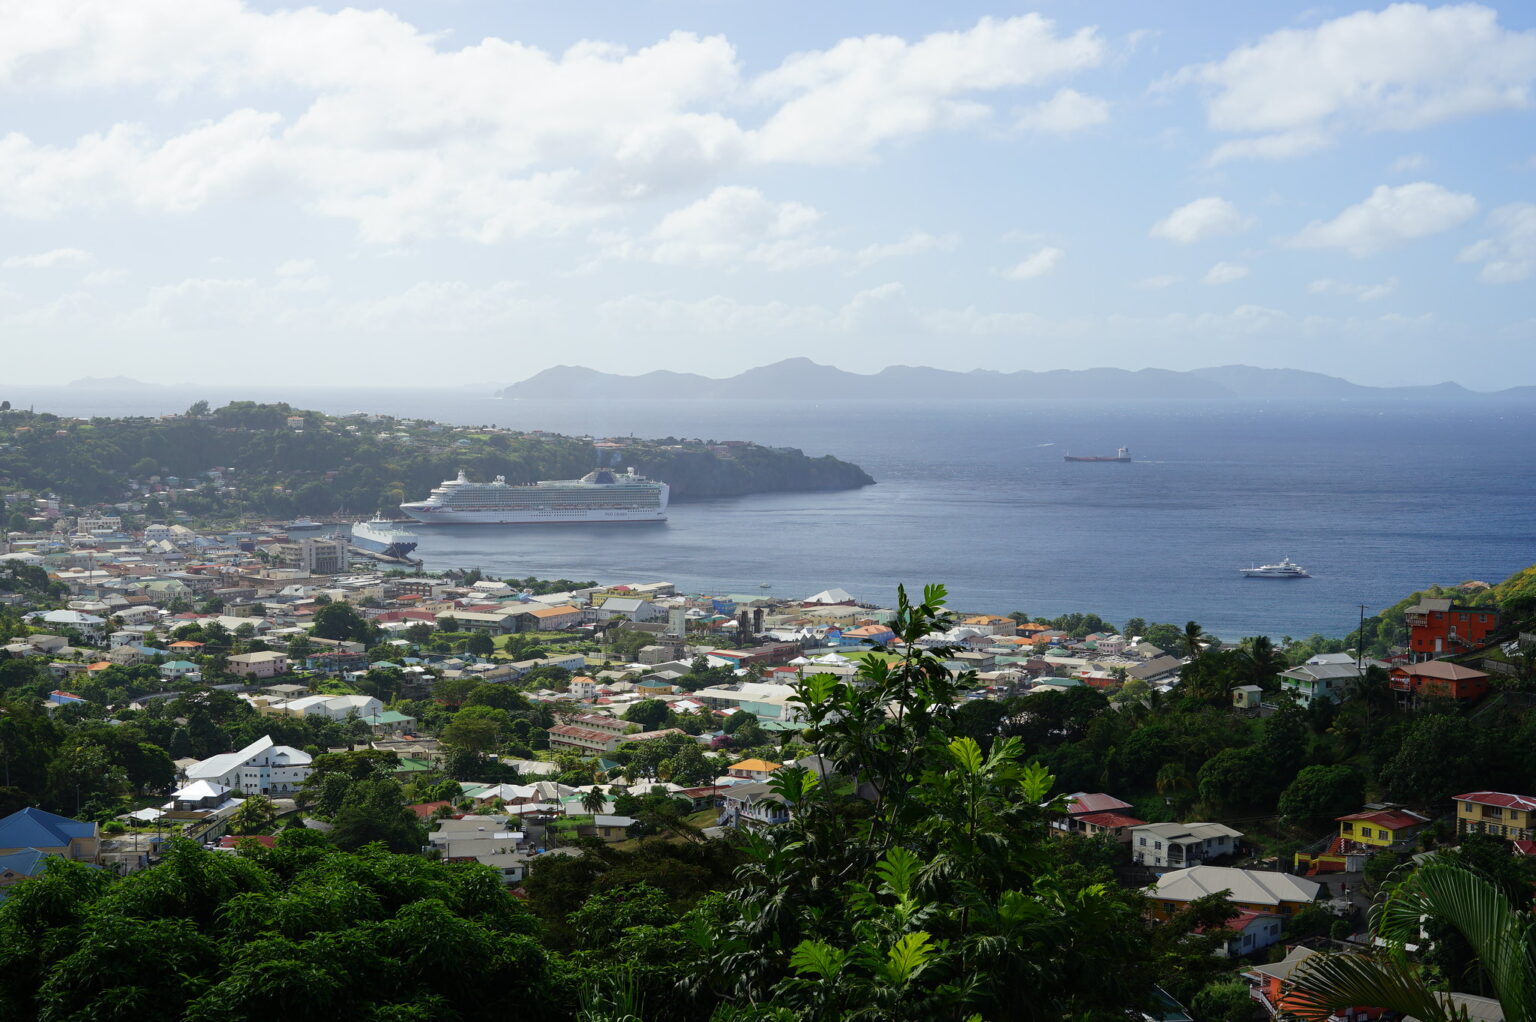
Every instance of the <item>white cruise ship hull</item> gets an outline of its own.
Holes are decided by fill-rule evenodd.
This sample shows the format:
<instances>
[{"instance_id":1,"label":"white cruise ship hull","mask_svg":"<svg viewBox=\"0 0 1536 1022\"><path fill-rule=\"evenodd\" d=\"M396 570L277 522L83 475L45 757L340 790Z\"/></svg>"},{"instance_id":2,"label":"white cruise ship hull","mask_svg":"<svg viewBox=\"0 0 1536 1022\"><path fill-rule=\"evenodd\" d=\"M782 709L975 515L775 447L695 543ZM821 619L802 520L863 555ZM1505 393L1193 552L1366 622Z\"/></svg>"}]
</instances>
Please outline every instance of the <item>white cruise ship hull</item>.
<instances>
[{"instance_id":1,"label":"white cruise ship hull","mask_svg":"<svg viewBox=\"0 0 1536 1022\"><path fill-rule=\"evenodd\" d=\"M665 510L651 509L572 509L548 508L476 510L462 510L439 506L414 507L409 504L401 504L401 510L415 520L427 524L506 524L648 522L665 521L667 517Z\"/></svg>"}]
</instances>

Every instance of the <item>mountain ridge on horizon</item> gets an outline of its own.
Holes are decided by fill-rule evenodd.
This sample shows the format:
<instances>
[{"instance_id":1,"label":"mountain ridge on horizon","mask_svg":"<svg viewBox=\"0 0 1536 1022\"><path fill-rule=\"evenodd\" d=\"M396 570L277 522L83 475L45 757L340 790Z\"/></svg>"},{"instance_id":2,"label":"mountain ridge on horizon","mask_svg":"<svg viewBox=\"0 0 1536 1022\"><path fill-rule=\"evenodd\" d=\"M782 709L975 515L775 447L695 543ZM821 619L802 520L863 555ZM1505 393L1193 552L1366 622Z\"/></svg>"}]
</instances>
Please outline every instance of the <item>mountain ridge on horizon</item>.
<instances>
[{"instance_id":1,"label":"mountain ridge on horizon","mask_svg":"<svg viewBox=\"0 0 1536 1022\"><path fill-rule=\"evenodd\" d=\"M851 372L796 356L720 378L666 369L626 376L570 364L552 367L498 391L500 398L723 399L782 399L1061 398L1171 399L1230 398L1345 398L1349 397L1432 398L1536 397L1536 386L1521 386L1493 392L1473 391L1457 383L1387 387L1364 385L1315 371L1265 368L1236 364L1187 370L1097 368L1077 370L951 370L909 365L890 365L874 373Z\"/></svg>"}]
</instances>

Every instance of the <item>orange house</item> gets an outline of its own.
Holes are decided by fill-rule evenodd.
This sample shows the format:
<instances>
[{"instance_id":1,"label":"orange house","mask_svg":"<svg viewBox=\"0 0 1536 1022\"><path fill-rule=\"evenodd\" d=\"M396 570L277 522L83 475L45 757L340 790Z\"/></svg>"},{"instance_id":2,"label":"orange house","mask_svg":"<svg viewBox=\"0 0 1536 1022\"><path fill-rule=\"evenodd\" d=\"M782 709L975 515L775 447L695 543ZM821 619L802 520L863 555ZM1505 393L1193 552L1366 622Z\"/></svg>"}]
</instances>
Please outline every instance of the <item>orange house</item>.
<instances>
[{"instance_id":1,"label":"orange house","mask_svg":"<svg viewBox=\"0 0 1536 1022\"><path fill-rule=\"evenodd\" d=\"M1399 701L1410 705L1425 697L1454 699L1458 701L1471 701L1482 698L1489 691L1489 677L1487 673L1442 660L1431 660L1426 662L1398 665L1391 671L1391 685L1398 695Z\"/></svg>"},{"instance_id":2,"label":"orange house","mask_svg":"<svg viewBox=\"0 0 1536 1022\"><path fill-rule=\"evenodd\" d=\"M1404 610L1405 623L1411 632L1409 646L1415 660L1425 660L1475 648L1483 645L1499 625L1499 615L1496 609L1487 607L1462 607L1454 605L1453 600L1421 598L1419 605Z\"/></svg>"}]
</instances>

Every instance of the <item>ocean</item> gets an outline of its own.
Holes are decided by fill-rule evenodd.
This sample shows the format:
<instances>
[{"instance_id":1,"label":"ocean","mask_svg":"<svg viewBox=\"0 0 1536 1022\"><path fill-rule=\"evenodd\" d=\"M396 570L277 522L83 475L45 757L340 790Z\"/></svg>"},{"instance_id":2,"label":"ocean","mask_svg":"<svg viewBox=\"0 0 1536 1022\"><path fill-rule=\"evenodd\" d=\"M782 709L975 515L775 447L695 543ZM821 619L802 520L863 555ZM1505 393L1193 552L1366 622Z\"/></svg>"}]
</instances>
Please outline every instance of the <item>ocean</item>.
<instances>
[{"instance_id":1,"label":"ocean","mask_svg":"<svg viewBox=\"0 0 1536 1022\"><path fill-rule=\"evenodd\" d=\"M1217 401L1124 403L987 401L918 403L501 401L480 390L246 390L236 393L150 389L103 392L67 388L11 388L0 397L65 414L146 414L182 410L196 398L278 400L339 413L359 410L568 433L750 440L844 458L865 467L878 484L855 491L779 494L674 502L668 523L613 526L421 526L418 553L428 568L477 567L497 575L624 581L670 580L686 591L801 597L836 585L869 602L889 604L897 584L944 583L959 610L1043 616L1085 610L1119 624L1132 616L1180 624L1192 619L1220 637L1343 635L1355 627L1361 603L1371 613L1430 583L1501 579L1536 559L1536 405L1494 401L1386 402ZM1306 580L1247 580L1239 569L1289 556L1314 575ZM1133 463L1064 463L1063 454L1111 454L1121 445L1131 448Z\"/></svg>"}]
</instances>

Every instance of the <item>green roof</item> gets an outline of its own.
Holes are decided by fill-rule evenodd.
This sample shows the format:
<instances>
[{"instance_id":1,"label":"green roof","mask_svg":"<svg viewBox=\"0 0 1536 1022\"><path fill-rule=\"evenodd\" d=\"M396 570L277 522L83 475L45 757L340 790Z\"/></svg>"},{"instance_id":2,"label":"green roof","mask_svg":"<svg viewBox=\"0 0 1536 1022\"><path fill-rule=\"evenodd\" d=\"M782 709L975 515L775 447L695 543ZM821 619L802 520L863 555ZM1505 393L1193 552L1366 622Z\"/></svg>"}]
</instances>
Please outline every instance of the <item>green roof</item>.
<instances>
[{"instance_id":1,"label":"green roof","mask_svg":"<svg viewBox=\"0 0 1536 1022\"><path fill-rule=\"evenodd\" d=\"M416 719L396 711L387 711L374 715L362 718L364 722L370 725L375 725L410 722Z\"/></svg>"},{"instance_id":2,"label":"green roof","mask_svg":"<svg viewBox=\"0 0 1536 1022\"><path fill-rule=\"evenodd\" d=\"M431 763L427 761L410 757L401 757L396 772L418 772L432 769Z\"/></svg>"}]
</instances>

